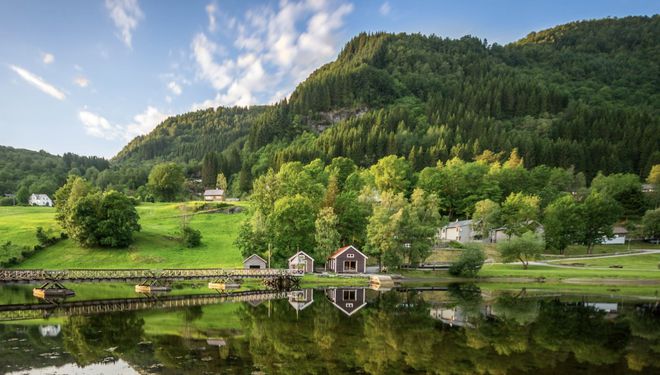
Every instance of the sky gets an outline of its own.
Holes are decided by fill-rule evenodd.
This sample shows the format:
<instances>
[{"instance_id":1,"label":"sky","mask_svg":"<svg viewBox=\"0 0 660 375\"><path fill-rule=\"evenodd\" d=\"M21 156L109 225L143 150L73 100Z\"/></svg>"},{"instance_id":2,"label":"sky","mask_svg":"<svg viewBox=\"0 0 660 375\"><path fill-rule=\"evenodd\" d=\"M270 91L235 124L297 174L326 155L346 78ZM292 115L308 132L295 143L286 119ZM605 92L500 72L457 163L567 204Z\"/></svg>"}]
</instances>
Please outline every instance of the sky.
<instances>
[{"instance_id":1,"label":"sky","mask_svg":"<svg viewBox=\"0 0 660 375\"><path fill-rule=\"evenodd\" d=\"M112 157L130 140L151 130L169 116L209 107L273 103L287 97L299 83L318 67L335 59L344 44L360 32L386 31L431 34L453 38L471 34L492 43L505 44L523 37L529 33L576 20L633 15L652 15L660 12L660 2L639 0L555 1L525 1L325 0L240 1L222 0L78 0L58 1L2 0L0 4L0 145L57 153L72 152L79 154Z\"/></svg>"}]
</instances>

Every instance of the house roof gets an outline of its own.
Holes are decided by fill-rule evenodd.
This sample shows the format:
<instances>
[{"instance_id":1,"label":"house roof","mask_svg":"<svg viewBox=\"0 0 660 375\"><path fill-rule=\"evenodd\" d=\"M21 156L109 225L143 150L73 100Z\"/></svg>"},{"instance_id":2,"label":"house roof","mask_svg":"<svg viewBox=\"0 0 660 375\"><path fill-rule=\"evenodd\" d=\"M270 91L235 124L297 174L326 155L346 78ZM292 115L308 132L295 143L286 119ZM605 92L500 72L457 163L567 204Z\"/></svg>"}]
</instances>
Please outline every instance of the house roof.
<instances>
[{"instance_id":1,"label":"house roof","mask_svg":"<svg viewBox=\"0 0 660 375\"><path fill-rule=\"evenodd\" d=\"M460 220L462 221L457 220L446 225L445 228L451 228L467 226L472 224L472 220Z\"/></svg>"},{"instance_id":2,"label":"house roof","mask_svg":"<svg viewBox=\"0 0 660 375\"><path fill-rule=\"evenodd\" d=\"M613 229L613 233L616 234L627 234L628 232L628 231L625 227L621 226L614 226Z\"/></svg>"},{"instance_id":3,"label":"house roof","mask_svg":"<svg viewBox=\"0 0 660 375\"><path fill-rule=\"evenodd\" d=\"M367 259L369 257L367 256L352 245L348 245L341 248L336 251L331 255L327 258L329 259L333 259L337 257L344 252L350 248L352 248Z\"/></svg>"},{"instance_id":4,"label":"house roof","mask_svg":"<svg viewBox=\"0 0 660 375\"><path fill-rule=\"evenodd\" d=\"M33 194L30 196L34 196L37 199L50 199L47 194Z\"/></svg>"},{"instance_id":5,"label":"house roof","mask_svg":"<svg viewBox=\"0 0 660 375\"><path fill-rule=\"evenodd\" d=\"M253 254L247 258L242 262L245 263L252 258L257 258L265 263L267 263L267 261L258 255L257 254Z\"/></svg>"},{"instance_id":6,"label":"house roof","mask_svg":"<svg viewBox=\"0 0 660 375\"><path fill-rule=\"evenodd\" d=\"M203 195L206 196L213 196L224 195L224 190L222 189L207 189L209 190L205 190Z\"/></svg>"},{"instance_id":7,"label":"house roof","mask_svg":"<svg viewBox=\"0 0 660 375\"><path fill-rule=\"evenodd\" d=\"M315 260L309 255L302 251L298 251L297 253L292 256L288 259L289 262L299 255L302 254L304 255L313 261Z\"/></svg>"}]
</instances>

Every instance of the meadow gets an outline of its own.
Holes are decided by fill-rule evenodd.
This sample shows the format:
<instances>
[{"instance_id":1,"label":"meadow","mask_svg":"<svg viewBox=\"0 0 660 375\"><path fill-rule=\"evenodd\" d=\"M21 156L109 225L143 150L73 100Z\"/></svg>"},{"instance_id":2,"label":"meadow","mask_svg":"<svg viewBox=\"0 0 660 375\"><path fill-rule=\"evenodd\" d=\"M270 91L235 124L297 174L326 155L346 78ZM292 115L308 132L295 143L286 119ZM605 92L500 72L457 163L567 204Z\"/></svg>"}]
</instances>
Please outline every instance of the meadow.
<instances>
[{"instance_id":1,"label":"meadow","mask_svg":"<svg viewBox=\"0 0 660 375\"><path fill-rule=\"evenodd\" d=\"M63 240L45 249L39 251L21 262L17 267L22 268L43 268L52 269L75 268L152 268L239 267L242 263L241 253L233 243L241 223L247 216L246 212L233 214L219 213L196 213L189 221L190 226L201 231L203 237L201 246L194 248L186 248L179 242L181 223L182 203L144 203L136 207L140 217L141 232L135 233L135 242L127 248L119 249L97 248L83 248L70 239ZM53 208L40 207L0 207L0 245L9 241L16 245L33 247L37 243L35 235L36 227L40 226L58 233L60 229L54 218L55 212ZM12 246L11 252L0 253L0 261L8 258L21 251Z\"/></svg>"}]
</instances>

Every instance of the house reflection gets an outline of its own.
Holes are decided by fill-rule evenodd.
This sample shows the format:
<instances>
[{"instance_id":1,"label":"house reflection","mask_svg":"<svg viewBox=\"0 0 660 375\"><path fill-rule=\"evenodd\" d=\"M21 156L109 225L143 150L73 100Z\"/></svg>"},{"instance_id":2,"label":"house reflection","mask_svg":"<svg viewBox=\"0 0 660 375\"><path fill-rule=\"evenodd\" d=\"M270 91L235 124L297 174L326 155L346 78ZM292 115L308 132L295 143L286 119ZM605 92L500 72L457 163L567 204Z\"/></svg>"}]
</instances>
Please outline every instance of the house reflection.
<instances>
[{"instance_id":1,"label":"house reflection","mask_svg":"<svg viewBox=\"0 0 660 375\"><path fill-rule=\"evenodd\" d=\"M313 304L314 300L313 294L315 290L311 289L306 289L302 290L294 291L288 293L288 300L290 305L298 312L303 310Z\"/></svg>"},{"instance_id":2,"label":"house reflection","mask_svg":"<svg viewBox=\"0 0 660 375\"><path fill-rule=\"evenodd\" d=\"M348 316L351 316L365 306L366 306L366 295L365 288L334 288L330 289L326 289L325 292L326 296L332 304L343 312Z\"/></svg>"},{"instance_id":3,"label":"house reflection","mask_svg":"<svg viewBox=\"0 0 660 375\"><path fill-rule=\"evenodd\" d=\"M464 313L463 309L459 306L449 307L438 306L430 308L430 316L434 319L441 321L441 322L450 326L469 327L473 326L469 320L468 315Z\"/></svg>"}]
</instances>

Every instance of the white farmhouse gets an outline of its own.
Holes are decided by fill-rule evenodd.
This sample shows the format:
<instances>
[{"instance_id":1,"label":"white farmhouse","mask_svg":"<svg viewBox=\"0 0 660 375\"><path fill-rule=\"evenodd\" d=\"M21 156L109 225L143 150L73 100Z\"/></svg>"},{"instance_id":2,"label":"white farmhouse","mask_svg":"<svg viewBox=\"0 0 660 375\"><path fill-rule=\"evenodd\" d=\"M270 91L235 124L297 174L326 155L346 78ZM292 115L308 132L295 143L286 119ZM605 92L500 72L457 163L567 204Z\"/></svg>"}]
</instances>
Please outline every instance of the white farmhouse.
<instances>
[{"instance_id":1,"label":"white farmhouse","mask_svg":"<svg viewBox=\"0 0 660 375\"><path fill-rule=\"evenodd\" d=\"M624 227L620 226L614 226L613 229L613 237L609 238L603 238L602 244L606 245L621 244L625 244L626 238L626 236L628 232Z\"/></svg>"},{"instance_id":2,"label":"white farmhouse","mask_svg":"<svg viewBox=\"0 0 660 375\"><path fill-rule=\"evenodd\" d=\"M53 203L51 199L45 194L31 194L28 201L29 205L34 206L45 206L52 207Z\"/></svg>"}]
</instances>

